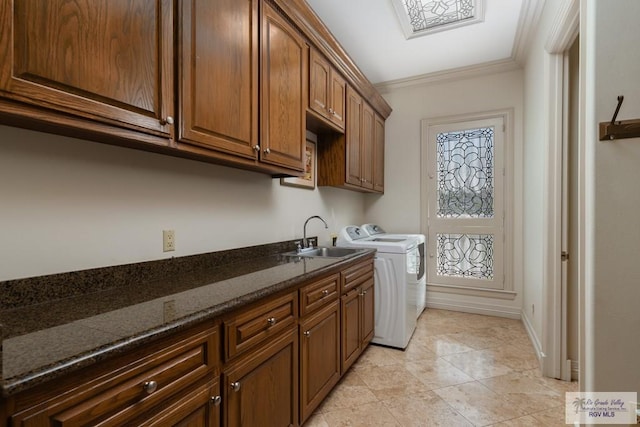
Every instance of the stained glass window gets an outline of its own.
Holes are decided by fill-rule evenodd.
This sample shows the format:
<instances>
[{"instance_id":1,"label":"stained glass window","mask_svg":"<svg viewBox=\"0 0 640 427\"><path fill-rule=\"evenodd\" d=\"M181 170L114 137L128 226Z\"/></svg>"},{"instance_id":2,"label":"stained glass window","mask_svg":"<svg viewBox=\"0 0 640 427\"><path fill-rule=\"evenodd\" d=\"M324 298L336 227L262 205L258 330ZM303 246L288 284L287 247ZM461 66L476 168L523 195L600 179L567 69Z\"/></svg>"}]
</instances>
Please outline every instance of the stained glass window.
<instances>
[{"instance_id":1,"label":"stained glass window","mask_svg":"<svg viewBox=\"0 0 640 427\"><path fill-rule=\"evenodd\" d=\"M494 129L490 127L475 129L442 133L438 133L436 137L437 189L437 217L442 218L492 218L494 214Z\"/></svg>"},{"instance_id":2,"label":"stained glass window","mask_svg":"<svg viewBox=\"0 0 640 427\"><path fill-rule=\"evenodd\" d=\"M437 27L462 21L471 19L476 16L476 9L475 4L477 0L401 0L402 4L407 15L413 32L417 33Z\"/></svg>"},{"instance_id":3,"label":"stained glass window","mask_svg":"<svg viewBox=\"0 0 640 427\"><path fill-rule=\"evenodd\" d=\"M437 244L437 274L443 276L450 276L492 280L494 276L494 236L489 234L441 234L436 234Z\"/></svg>"}]
</instances>

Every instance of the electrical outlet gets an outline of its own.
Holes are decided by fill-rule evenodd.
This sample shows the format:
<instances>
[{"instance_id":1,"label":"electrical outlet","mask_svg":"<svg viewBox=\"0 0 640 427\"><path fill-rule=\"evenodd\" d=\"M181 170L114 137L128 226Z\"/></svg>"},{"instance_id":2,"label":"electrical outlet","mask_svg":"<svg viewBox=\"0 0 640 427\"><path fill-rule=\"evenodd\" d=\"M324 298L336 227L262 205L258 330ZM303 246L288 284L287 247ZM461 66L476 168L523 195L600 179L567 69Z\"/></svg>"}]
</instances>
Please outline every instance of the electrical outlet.
<instances>
[{"instance_id":1,"label":"electrical outlet","mask_svg":"<svg viewBox=\"0 0 640 427\"><path fill-rule=\"evenodd\" d=\"M175 251L175 231L173 230L163 230L163 250L164 252Z\"/></svg>"}]
</instances>

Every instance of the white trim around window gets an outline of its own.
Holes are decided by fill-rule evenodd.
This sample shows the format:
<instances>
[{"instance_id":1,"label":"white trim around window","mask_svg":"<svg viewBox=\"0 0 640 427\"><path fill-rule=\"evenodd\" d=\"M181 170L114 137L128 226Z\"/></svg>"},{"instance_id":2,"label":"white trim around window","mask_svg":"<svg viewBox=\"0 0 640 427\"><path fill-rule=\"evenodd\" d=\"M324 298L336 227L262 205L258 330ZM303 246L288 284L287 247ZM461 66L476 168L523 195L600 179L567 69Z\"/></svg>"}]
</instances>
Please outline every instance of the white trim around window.
<instances>
[{"instance_id":1,"label":"white trim around window","mask_svg":"<svg viewBox=\"0 0 640 427\"><path fill-rule=\"evenodd\" d=\"M504 299L515 299L513 272L513 184L514 178L513 163L513 109L482 113L441 118L425 119L421 121L421 225L422 233L428 236L428 268L427 289L432 292L439 292ZM475 129L485 126L494 129L494 189L495 193L494 212L492 217L476 219L458 219L444 218L436 213L438 201L436 191L438 176L436 164L436 149L435 137L449 131ZM449 277L445 274L438 274L437 260L442 258L442 239L465 235L461 244L469 244L471 238L477 239L484 235L493 237L492 243L493 257L492 273L481 279L470 276Z\"/></svg>"}]
</instances>

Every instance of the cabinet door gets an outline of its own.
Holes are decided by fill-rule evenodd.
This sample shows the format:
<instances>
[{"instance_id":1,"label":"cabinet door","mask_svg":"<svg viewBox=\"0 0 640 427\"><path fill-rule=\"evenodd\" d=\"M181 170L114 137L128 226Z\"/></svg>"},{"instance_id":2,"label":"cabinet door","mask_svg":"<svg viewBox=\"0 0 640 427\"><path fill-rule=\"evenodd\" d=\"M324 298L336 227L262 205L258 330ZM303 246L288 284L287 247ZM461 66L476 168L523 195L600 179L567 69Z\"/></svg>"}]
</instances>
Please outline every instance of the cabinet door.
<instances>
[{"instance_id":1,"label":"cabinet door","mask_svg":"<svg viewBox=\"0 0 640 427\"><path fill-rule=\"evenodd\" d=\"M374 158L373 154L374 150L374 111L366 102L363 104L362 127L361 156L362 164L362 187L369 189L373 189L373 162Z\"/></svg>"},{"instance_id":2,"label":"cabinet door","mask_svg":"<svg viewBox=\"0 0 640 427\"><path fill-rule=\"evenodd\" d=\"M340 378L340 317L339 312L340 304L337 300L306 319L300 323L300 373L301 424L311 415L313 411L331 390Z\"/></svg>"},{"instance_id":3,"label":"cabinet door","mask_svg":"<svg viewBox=\"0 0 640 427\"><path fill-rule=\"evenodd\" d=\"M0 89L4 95L21 101L83 117L168 136L172 130L173 114L173 6L170 0L151 1L145 0L47 0L6 0L0 4Z\"/></svg>"},{"instance_id":4,"label":"cabinet door","mask_svg":"<svg viewBox=\"0 0 640 427\"><path fill-rule=\"evenodd\" d=\"M180 113L179 142L197 145L257 160L258 153L254 148L258 142L258 0L185 0L180 2L181 11L180 56L180 79L179 102Z\"/></svg>"},{"instance_id":5,"label":"cabinet door","mask_svg":"<svg viewBox=\"0 0 640 427\"><path fill-rule=\"evenodd\" d=\"M345 125L345 115L346 91L347 85L346 81L334 68L331 73L330 86L330 106L329 110L330 118L339 128L344 129Z\"/></svg>"},{"instance_id":6,"label":"cabinet door","mask_svg":"<svg viewBox=\"0 0 640 427\"><path fill-rule=\"evenodd\" d=\"M279 427L284 426L297 425L298 421L298 342L296 329L290 329L279 337L265 345L256 349L231 365L224 374L225 397L223 401L224 406L223 415L226 426L260 427L265 426Z\"/></svg>"},{"instance_id":7,"label":"cabinet door","mask_svg":"<svg viewBox=\"0 0 640 427\"><path fill-rule=\"evenodd\" d=\"M351 291L341 297L342 325L342 330L341 339L342 343L341 356L341 374L343 375L358 357L361 351L361 334L362 330L361 325L360 302L360 288Z\"/></svg>"},{"instance_id":8,"label":"cabinet door","mask_svg":"<svg viewBox=\"0 0 640 427\"><path fill-rule=\"evenodd\" d=\"M329 118L328 112L329 108L331 65L314 49L310 49L310 59L309 68L310 72L309 87L310 96L309 99L309 107L314 111L326 118Z\"/></svg>"},{"instance_id":9,"label":"cabinet door","mask_svg":"<svg viewBox=\"0 0 640 427\"><path fill-rule=\"evenodd\" d=\"M376 114L374 124L374 135L373 142L374 140L373 159L373 187L374 191L384 193L384 157L385 135L385 123L383 118Z\"/></svg>"},{"instance_id":10,"label":"cabinet door","mask_svg":"<svg viewBox=\"0 0 640 427\"><path fill-rule=\"evenodd\" d=\"M361 299L362 330L362 348L364 349L366 346L372 339L374 335L375 323L375 317L374 313L375 307L374 280L370 279L362 286Z\"/></svg>"},{"instance_id":11,"label":"cabinet door","mask_svg":"<svg viewBox=\"0 0 640 427\"><path fill-rule=\"evenodd\" d=\"M345 133L346 143L346 183L361 186L362 184L361 159L361 150L360 146L362 137L362 117L363 101L359 94L349 86L347 90L346 129Z\"/></svg>"},{"instance_id":12,"label":"cabinet door","mask_svg":"<svg viewBox=\"0 0 640 427\"><path fill-rule=\"evenodd\" d=\"M263 1L261 75L261 138L262 144L261 161L271 164L299 171L304 171L304 158L306 139L306 119L308 68L308 49L304 41L297 31L267 3Z\"/></svg>"}]
</instances>

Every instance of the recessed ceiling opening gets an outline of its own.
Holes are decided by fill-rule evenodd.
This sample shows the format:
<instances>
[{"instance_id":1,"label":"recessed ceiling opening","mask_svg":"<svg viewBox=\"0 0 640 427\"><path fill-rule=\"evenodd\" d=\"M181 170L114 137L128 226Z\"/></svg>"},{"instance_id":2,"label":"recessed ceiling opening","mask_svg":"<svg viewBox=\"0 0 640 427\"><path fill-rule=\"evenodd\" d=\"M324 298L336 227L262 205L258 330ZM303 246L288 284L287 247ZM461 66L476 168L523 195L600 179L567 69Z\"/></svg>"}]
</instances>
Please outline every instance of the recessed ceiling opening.
<instances>
[{"instance_id":1,"label":"recessed ceiling opening","mask_svg":"<svg viewBox=\"0 0 640 427\"><path fill-rule=\"evenodd\" d=\"M425 35L483 21L484 17L483 0L392 0L395 9L404 31L407 39Z\"/></svg>"}]
</instances>

